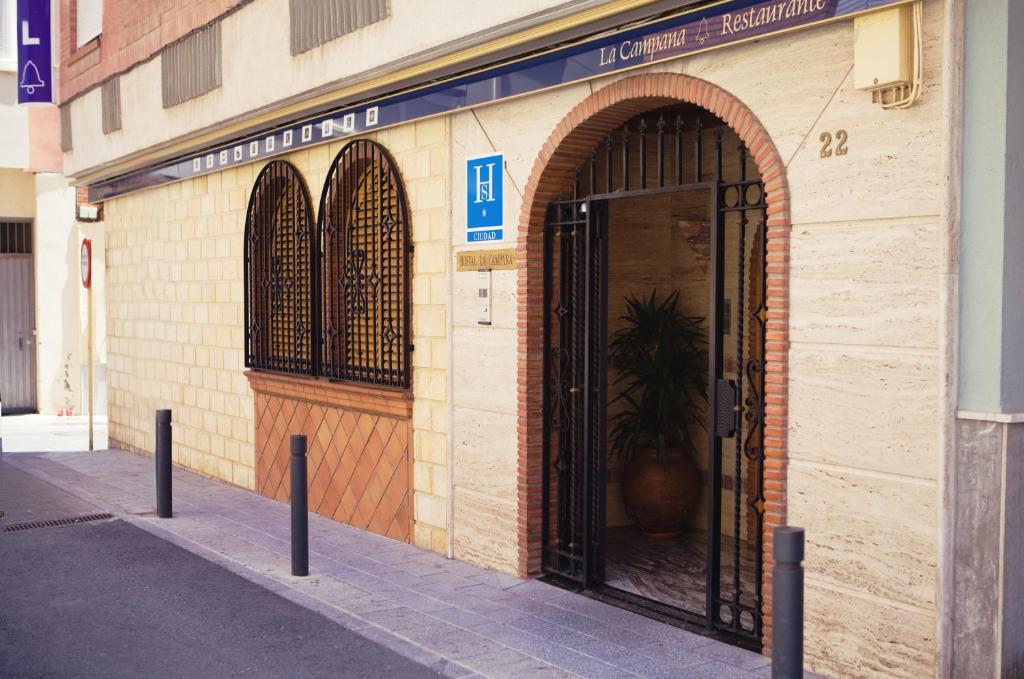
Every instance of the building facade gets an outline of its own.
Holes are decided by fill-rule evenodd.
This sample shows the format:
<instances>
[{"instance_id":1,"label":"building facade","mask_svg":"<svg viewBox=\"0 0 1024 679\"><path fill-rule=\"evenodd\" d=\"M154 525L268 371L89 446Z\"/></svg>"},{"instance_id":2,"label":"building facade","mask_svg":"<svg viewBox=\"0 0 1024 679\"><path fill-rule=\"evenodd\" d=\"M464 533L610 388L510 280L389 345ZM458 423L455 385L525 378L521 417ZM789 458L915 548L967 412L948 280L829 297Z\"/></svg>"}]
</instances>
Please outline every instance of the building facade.
<instances>
[{"instance_id":1,"label":"building facade","mask_svg":"<svg viewBox=\"0 0 1024 679\"><path fill-rule=\"evenodd\" d=\"M1019 63L1018 9L1003 0L997 13L959 0L726 2L601 1L482 3L470 14L453 2L267 0L159 3L147 13L119 0L64 2L61 29L62 129L67 170L103 210L110 438L125 449L152 450L154 409L174 410L176 463L276 499L287 500L289 436L307 435L312 510L361 528L521 577L541 576L755 648L771 645L772 528L787 523L807 529L806 648L811 668L837 676L1013 676L1020 668L1018 576L1003 565L1019 548L1013 528L1020 495L1017 393L1021 386L1012 263L1017 140L1008 127L1019 98L1010 71ZM645 456L682 471L668 479Z\"/></svg>"},{"instance_id":2,"label":"building facade","mask_svg":"<svg viewBox=\"0 0 1024 679\"><path fill-rule=\"evenodd\" d=\"M87 370L84 332L86 304L77 275L80 237L92 235L90 224L76 221L75 190L62 174L64 160L59 146L60 122L57 107L28 107L17 105L19 88L27 82L17 68L15 0L1 0L0 5L0 407L5 413L83 414L88 406L82 390ZM106 390L103 384L104 347L101 339L97 342L94 371L99 381L97 407L101 409ZM101 271L96 290L102 290Z\"/></svg>"}]
</instances>

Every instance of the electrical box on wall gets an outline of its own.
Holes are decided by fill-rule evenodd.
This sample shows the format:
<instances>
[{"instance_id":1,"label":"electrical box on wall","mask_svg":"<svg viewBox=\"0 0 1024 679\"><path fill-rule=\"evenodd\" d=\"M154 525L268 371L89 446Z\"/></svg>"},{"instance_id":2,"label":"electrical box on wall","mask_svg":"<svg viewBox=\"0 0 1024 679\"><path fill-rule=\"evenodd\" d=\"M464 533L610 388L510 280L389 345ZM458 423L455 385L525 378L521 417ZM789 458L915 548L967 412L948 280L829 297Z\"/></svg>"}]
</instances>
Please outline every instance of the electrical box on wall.
<instances>
[{"instance_id":1,"label":"electrical box on wall","mask_svg":"<svg viewBox=\"0 0 1024 679\"><path fill-rule=\"evenodd\" d=\"M854 19L854 83L857 90L880 90L908 86L913 78L913 20L910 6L905 5L859 16Z\"/></svg>"}]
</instances>

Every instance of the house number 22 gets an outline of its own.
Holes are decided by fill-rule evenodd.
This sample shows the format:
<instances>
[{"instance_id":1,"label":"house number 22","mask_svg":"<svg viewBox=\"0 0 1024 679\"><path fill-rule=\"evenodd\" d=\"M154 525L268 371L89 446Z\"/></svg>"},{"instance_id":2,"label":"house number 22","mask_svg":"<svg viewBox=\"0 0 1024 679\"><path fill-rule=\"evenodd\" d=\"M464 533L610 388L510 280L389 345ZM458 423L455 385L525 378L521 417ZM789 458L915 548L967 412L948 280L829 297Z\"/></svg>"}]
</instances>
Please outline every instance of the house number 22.
<instances>
[{"instance_id":1,"label":"house number 22","mask_svg":"<svg viewBox=\"0 0 1024 679\"><path fill-rule=\"evenodd\" d=\"M819 138L822 144L820 152L821 158L828 158L834 156L842 156L848 153L847 143L848 139L848 134L846 130L842 129L836 131L834 136L828 131L822 133ZM835 142L835 147L834 152L832 147L833 139Z\"/></svg>"}]
</instances>

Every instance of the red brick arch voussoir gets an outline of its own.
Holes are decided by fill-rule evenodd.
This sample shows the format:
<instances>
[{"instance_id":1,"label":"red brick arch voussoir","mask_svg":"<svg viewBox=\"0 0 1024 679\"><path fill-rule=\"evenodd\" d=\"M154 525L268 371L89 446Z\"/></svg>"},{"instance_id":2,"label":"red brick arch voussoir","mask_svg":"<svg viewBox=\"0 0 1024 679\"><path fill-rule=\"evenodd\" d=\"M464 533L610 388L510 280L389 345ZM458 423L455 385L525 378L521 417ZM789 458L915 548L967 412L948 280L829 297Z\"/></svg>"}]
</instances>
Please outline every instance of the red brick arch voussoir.
<instances>
[{"instance_id":1,"label":"red brick arch voussoir","mask_svg":"<svg viewBox=\"0 0 1024 679\"><path fill-rule=\"evenodd\" d=\"M543 425L543 227L547 205L571 186L575 168L610 130L643 111L674 103L692 103L714 113L738 134L757 164L766 191L767 209L767 287L765 467L764 585L765 639L770 639L772 529L785 522L785 507L789 299L788 282L790 230L789 193L783 160L764 126L744 103L717 85L688 75L662 73L631 76L610 84L581 101L560 121L542 147L525 188L518 232L518 426L518 572L525 577L539 573L541 565L542 467Z\"/></svg>"}]
</instances>

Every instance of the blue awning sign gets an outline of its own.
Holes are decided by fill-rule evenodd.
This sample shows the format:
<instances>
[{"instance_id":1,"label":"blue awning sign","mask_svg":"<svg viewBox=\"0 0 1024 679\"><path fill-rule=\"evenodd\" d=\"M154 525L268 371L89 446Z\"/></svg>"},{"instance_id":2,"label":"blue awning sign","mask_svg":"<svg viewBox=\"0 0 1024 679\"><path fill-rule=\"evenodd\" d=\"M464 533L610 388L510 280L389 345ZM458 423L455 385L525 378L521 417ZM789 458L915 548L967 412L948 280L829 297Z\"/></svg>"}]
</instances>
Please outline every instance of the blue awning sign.
<instances>
[{"instance_id":1,"label":"blue awning sign","mask_svg":"<svg viewBox=\"0 0 1024 679\"><path fill-rule=\"evenodd\" d=\"M250 139L265 140L265 150L244 159L231 159L228 166L364 133L370 128L381 129L463 110L467 110L570 83L584 81L704 51L851 17L886 6L906 4L911 0L719 0L710 4L681 9L678 13L560 46L520 59L498 64L421 87L385 95L374 101L350 105L255 134ZM89 198L92 202L215 171L212 163L196 163L204 154L237 144L238 140L89 185ZM479 226L476 238L480 241L486 235L500 241L500 230L493 226ZM495 209L481 206L471 220L495 219ZM33 4L30 0L19 0L19 6ZM496 187L500 185L500 172L495 175Z\"/></svg>"}]
</instances>

